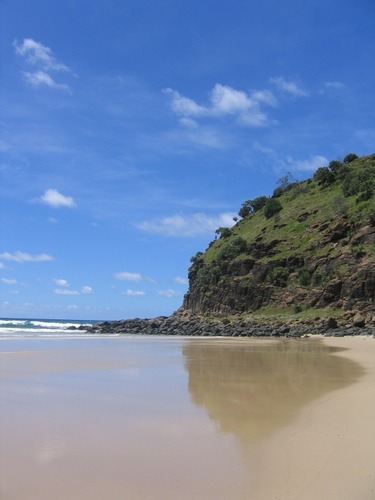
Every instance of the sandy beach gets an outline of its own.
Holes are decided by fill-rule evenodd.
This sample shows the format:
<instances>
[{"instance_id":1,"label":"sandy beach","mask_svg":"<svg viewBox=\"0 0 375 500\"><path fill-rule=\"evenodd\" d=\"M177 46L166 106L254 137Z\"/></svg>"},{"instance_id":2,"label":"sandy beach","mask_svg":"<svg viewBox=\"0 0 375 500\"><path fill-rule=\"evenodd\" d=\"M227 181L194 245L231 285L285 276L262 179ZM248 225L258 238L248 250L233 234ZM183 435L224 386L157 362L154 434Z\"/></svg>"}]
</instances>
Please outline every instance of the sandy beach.
<instances>
[{"instance_id":1,"label":"sandy beach","mask_svg":"<svg viewBox=\"0 0 375 500\"><path fill-rule=\"evenodd\" d=\"M375 476L373 470L375 459L375 339L359 336L340 338L312 338L297 340L144 338L140 337L4 343L1 356L0 457L0 495L3 500L117 500L121 499L142 500L277 500L372 500L375 496Z\"/></svg>"},{"instance_id":2,"label":"sandy beach","mask_svg":"<svg viewBox=\"0 0 375 500\"><path fill-rule=\"evenodd\" d=\"M375 427L375 340L371 337L357 336L353 337L335 338L328 337L321 340L328 346L345 348L337 354L346 357L358 363L365 368L365 372L359 380L348 387L331 392L303 408L296 419L291 424L275 433L252 450L251 457L257 457L253 466L258 468L256 476L259 480L249 498L271 500L333 500L373 500L375 496Z\"/></svg>"}]
</instances>

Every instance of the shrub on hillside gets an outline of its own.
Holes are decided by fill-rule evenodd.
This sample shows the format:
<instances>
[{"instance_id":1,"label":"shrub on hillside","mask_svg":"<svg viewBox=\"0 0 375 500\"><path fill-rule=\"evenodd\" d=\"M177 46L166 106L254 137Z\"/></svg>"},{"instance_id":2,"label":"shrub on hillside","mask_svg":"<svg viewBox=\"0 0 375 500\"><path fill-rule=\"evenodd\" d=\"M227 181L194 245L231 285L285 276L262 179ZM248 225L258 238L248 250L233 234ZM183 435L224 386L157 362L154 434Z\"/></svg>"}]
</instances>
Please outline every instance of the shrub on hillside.
<instances>
[{"instance_id":1,"label":"shrub on hillside","mask_svg":"<svg viewBox=\"0 0 375 500\"><path fill-rule=\"evenodd\" d=\"M232 240L225 245L222 249L219 255L220 259L232 259L241 254L247 252L248 248L248 245L245 239L241 237L237 237Z\"/></svg>"},{"instance_id":2,"label":"shrub on hillside","mask_svg":"<svg viewBox=\"0 0 375 500\"><path fill-rule=\"evenodd\" d=\"M343 161L343 163L347 164L352 162L353 161L359 157L355 154L353 153L349 153L351 154L346 155Z\"/></svg>"},{"instance_id":3,"label":"shrub on hillside","mask_svg":"<svg viewBox=\"0 0 375 500\"><path fill-rule=\"evenodd\" d=\"M331 171L332 172L336 175L341 169L343 165L340 161L336 160L332 160L329 164L328 167Z\"/></svg>"},{"instance_id":4,"label":"shrub on hillside","mask_svg":"<svg viewBox=\"0 0 375 500\"><path fill-rule=\"evenodd\" d=\"M315 172L313 176L314 178L320 185L325 186L332 184L335 180L335 173L328 167L319 167Z\"/></svg>"},{"instance_id":5,"label":"shrub on hillside","mask_svg":"<svg viewBox=\"0 0 375 500\"><path fill-rule=\"evenodd\" d=\"M348 196L359 195L360 200L358 201L363 201L369 199L374 195L375 187L375 181L373 169L369 167L361 170L362 171L351 170L347 170L345 175L342 180L342 188L344 196Z\"/></svg>"},{"instance_id":6,"label":"shrub on hillside","mask_svg":"<svg viewBox=\"0 0 375 500\"><path fill-rule=\"evenodd\" d=\"M203 252L199 251L196 254L190 258L190 262L194 264L199 261L202 260L203 254L204 256Z\"/></svg>"},{"instance_id":7,"label":"shrub on hillside","mask_svg":"<svg viewBox=\"0 0 375 500\"><path fill-rule=\"evenodd\" d=\"M243 218L261 209L265 204L268 198L267 196L260 196L256 198L248 200L243 203L239 212L238 213L239 216Z\"/></svg>"},{"instance_id":8,"label":"shrub on hillside","mask_svg":"<svg viewBox=\"0 0 375 500\"><path fill-rule=\"evenodd\" d=\"M283 267L278 266L270 270L267 276L270 282L276 286L283 287L285 287L287 284L289 273L287 269Z\"/></svg>"},{"instance_id":9,"label":"shrub on hillside","mask_svg":"<svg viewBox=\"0 0 375 500\"><path fill-rule=\"evenodd\" d=\"M278 200L274 198L269 198L265 204L264 209L264 214L266 218L269 218L276 214L282 210L282 206L279 200Z\"/></svg>"},{"instance_id":10,"label":"shrub on hillside","mask_svg":"<svg viewBox=\"0 0 375 500\"><path fill-rule=\"evenodd\" d=\"M220 238L228 238L231 234L231 229L227 227L220 227L214 232L219 235L220 235Z\"/></svg>"}]
</instances>

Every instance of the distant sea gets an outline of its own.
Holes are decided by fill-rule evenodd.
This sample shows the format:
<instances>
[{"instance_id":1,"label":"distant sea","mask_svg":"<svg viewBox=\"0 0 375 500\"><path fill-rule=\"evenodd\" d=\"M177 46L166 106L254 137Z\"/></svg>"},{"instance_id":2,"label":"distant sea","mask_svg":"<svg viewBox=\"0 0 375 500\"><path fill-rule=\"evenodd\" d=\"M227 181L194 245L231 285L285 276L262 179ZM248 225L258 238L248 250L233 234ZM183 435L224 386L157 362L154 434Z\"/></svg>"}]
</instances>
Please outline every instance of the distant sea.
<instances>
[{"instance_id":1,"label":"distant sea","mask_svg":"<svg viewBox=\"0 0 375 500\"><path fill-rule=\"evenodd\" d=\"M92 325L100 321L69 320L53 319L24 319L2 318L0 321L0 339L19 338L36 338L71 337L86 336L84 327ZM77 330L73 329L72 327L78 328L83 326L83 329Z\"/></svg>"}]
</instances>

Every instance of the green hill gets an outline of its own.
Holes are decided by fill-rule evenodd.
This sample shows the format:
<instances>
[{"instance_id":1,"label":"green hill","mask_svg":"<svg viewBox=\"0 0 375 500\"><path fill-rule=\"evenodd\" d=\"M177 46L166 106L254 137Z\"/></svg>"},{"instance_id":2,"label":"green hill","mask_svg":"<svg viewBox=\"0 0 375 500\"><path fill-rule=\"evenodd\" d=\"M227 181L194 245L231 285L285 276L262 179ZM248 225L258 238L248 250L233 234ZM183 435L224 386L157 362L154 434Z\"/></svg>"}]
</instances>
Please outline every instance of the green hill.
<instances>
[{"instance_id":1,"label":"green hill","mask_svg":"<svg viewBox=\"0 0 375 500\"><path fill-rule=\"evenodd\" d=\"M189 270L189 289L184 299L182 310L205 315L271 314L276 312L305 313L325 308L329 313L351 310L373 312L375 305L375 154L358 158L354 155L348 155L342 162L332 161L328 166L319 168L311 179L295 183L287 176L281 179L272 197L261 197L244 202L239 212L242 218L231 228L218 228L218 237L204 253L198 252L192 259L192 265Z\"/></svg>"}]
</instances>

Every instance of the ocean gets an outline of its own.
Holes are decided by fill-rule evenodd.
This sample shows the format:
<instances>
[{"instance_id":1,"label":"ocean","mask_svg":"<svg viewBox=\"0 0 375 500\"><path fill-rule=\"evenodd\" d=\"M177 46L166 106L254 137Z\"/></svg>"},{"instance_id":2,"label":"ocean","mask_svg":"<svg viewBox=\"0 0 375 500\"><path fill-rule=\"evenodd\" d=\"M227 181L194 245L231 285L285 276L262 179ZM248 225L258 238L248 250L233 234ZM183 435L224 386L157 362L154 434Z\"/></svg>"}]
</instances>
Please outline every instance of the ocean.
<instances>
[{"instance_id":1,"label":"ocean","mask_svg":"<svg viewBox=\"0 0 375 500\"><path fill-rule=\"evenodd\" d=\"M29 319L25 318L21 319L3 318L0 321L0 339L33 338L49 338L70 337L74 338L81 337L86 335L86 331L84 328L99 322L100 321L74 320L48 319Z\"/></svg>"}]
</instances>

